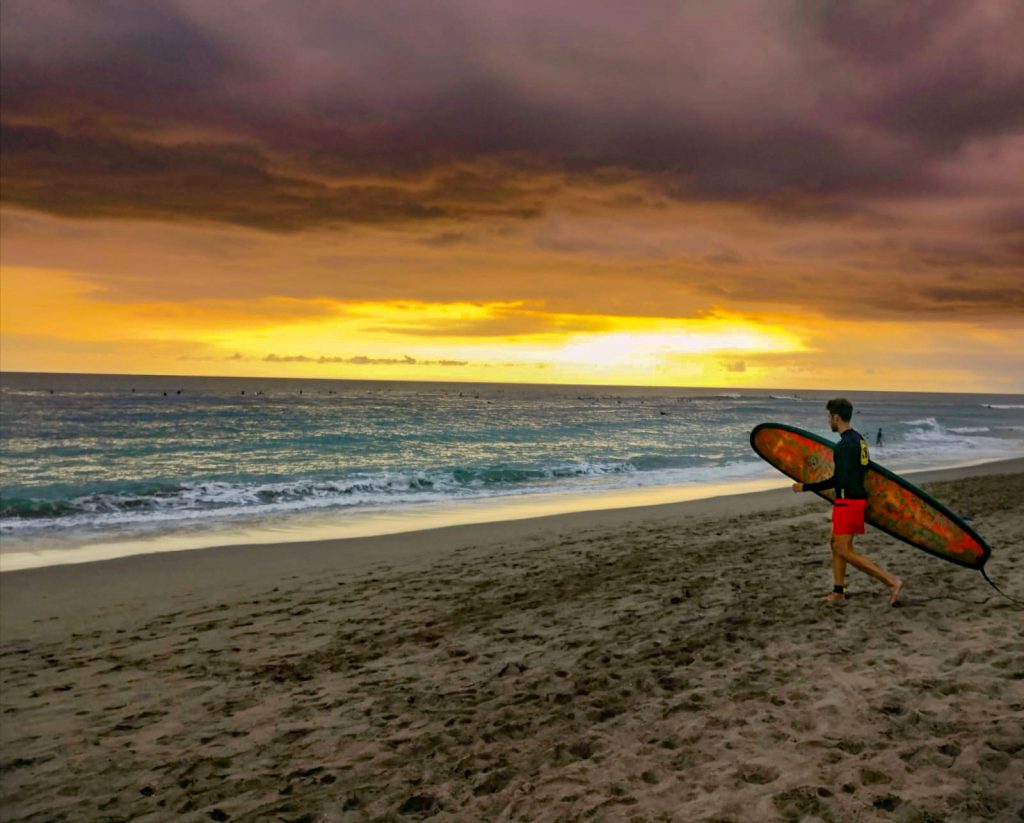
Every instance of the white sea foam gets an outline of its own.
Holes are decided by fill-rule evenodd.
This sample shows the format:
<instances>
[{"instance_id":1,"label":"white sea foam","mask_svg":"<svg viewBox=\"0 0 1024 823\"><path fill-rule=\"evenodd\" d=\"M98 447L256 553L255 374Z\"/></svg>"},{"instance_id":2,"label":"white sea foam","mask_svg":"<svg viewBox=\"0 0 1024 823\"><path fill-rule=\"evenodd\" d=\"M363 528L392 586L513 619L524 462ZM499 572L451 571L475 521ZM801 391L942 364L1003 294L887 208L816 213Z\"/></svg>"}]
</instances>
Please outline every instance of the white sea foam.
<instances>
[{"instance_id":1,"label":"white sea foam","mask_svg":"<svg viewBox=\"0 0 1024 823\"><path fill-rule=\"evenodd\" d=\"M991 431L986 427L944 427L934 416L905 421L900 425L911 427L895 437L888 439L884 447L872 449L873 459L896 469L903 470L999 459L1019 455L1024 451L1024 443L1018 440L987 436L983 436Z\"/></svg>"},{"instance_id":2,"label":"white sea foam","mask_svg":"<svg viewBox=\"0 0 1024 823\"><path fill-rule=\"evenodd\" d=\"M185 483L177 492L142 497L129 494L95 494L68 501L74 512L57 517L3 518L0 533L25 534L54 529L96 529L209 521L328 509L349 510L372 507L416 504L568 491L584 494L632 488L717 483L754 478L764 474L764 464L752 459L713 465L638 471L631 462L587 462L555 464L542 470L499 468L457 472L388 472L351 476L340 480L306 479L288 482L251 484L220 482Z\"/></svg>"},{"instance_id":3,"label":"white sea foam","mask_svg":"<svg viewBox=\"0 0 1024 823\"><path fill-rule=\"evenodd\" d=\"M929 427L933 429L941 428L939 422L933 417L929 417L925 418L917 419L906 421L902 421L903 425Z\"/></svg>"}]
</instances>

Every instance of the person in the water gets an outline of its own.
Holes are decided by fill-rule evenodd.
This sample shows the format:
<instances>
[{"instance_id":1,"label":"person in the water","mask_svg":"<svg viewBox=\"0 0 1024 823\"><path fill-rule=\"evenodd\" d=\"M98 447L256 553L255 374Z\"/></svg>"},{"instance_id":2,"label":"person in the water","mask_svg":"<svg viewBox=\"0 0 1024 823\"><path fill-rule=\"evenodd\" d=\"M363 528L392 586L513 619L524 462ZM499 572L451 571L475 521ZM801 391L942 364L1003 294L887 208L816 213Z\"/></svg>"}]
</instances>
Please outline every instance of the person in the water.
<instances>
[{"instance_id":1,"label":"person in the water","mask_svg":"<svg viewBox=\"0 0 1024 823\"><path fill-rule=\"evenodd\" d=\"M865 533L864 516L868 497L864 482L870 460L867 441L849 425L854 408L848 399L835 397L826 404L831 431L840 433L840 440L834 448L834 475L828 479L809 484L793 483L793 492L835 490L831 545L834 586L832 591L823 598L830 601L846 600L845 572L848 563L880 581L890 590L890 605L897 605L903 585L901 580L889 574L853 548L854 535Z\"/></svg>"}]
</instances>

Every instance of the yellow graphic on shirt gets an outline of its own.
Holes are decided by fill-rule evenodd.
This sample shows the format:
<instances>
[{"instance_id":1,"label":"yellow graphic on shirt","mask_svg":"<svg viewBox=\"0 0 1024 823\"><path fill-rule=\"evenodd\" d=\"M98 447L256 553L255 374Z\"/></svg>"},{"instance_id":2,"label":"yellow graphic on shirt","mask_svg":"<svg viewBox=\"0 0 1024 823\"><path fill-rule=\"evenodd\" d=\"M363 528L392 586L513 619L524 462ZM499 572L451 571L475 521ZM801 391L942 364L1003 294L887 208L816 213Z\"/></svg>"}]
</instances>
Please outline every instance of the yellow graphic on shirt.
<instances>
[{"instance_id":1,"label":"yellow graphic on shirt","mask_svg":"<svg viewBox=\"0 0 1024 823\"><path fill-rule=\"evenodd\" d=\"M867 442L861 439L860 444L860 448L861 452L860 457L860 462L862 466L867 466L870 461L868 446Z\"/></svg>"}]
</instances>

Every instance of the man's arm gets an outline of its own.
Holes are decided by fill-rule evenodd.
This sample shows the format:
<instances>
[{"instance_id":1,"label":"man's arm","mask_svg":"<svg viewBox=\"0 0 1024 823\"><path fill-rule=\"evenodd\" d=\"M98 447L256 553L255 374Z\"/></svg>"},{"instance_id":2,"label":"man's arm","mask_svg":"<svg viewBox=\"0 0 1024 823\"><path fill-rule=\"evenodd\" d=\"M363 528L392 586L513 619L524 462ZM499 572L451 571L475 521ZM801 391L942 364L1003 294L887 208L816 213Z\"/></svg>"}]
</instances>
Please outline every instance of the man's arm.
<instances>
[{"instance_id":1,"label":"man's arm","mask_svg":"<svg viewBox=\"0 0 1024 823\"><path fill-rule=\"evenodd\" d=\"M837 470L830 478L817 482L805 484L796 484L801 486L801 491L822 491L836 487L836 478L838 474Z\"/></svg>"},{"instance_id":2,"label":"man's arm","mask_svg":"<svg viewBox=\"0 0 1024 823\"><path fill-rule=\"evenodd\" d=\"M822 491L835 488L837 484L837 479L847 468L846 463L850 461L847 449L837 448L834 451L835 466L833 475L829 478L824 480L806 484L794 483L792 487L794 492L798 492L811 491L811 492Z\"/></svg>"}]
</instances>

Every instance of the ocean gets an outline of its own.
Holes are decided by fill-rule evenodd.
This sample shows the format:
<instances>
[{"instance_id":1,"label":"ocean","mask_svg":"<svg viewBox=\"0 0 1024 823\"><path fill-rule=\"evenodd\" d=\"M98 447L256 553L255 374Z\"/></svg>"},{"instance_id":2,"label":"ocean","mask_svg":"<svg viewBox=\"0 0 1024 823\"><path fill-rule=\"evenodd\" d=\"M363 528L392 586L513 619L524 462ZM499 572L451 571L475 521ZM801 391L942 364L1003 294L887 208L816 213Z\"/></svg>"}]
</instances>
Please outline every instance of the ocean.
<instances>
[{"instance_id":1,"label":"ocean","mask_svg":"<svg viewBox=\"0 0 1024 823\"><path fill-rule=\"evenodd\" d=\"M769 420L803 427L830 437L823 405L836 391L615 387L7 373L0 375L0 570L222 544L365 534L585 508L682 499L784 485L786 480L753 455L748 439L752 426ZM1024 456L1024 395L845 392L855 405L854 426L870 439L873 459L898 472Z\"/></svg>"}]
</instances>

